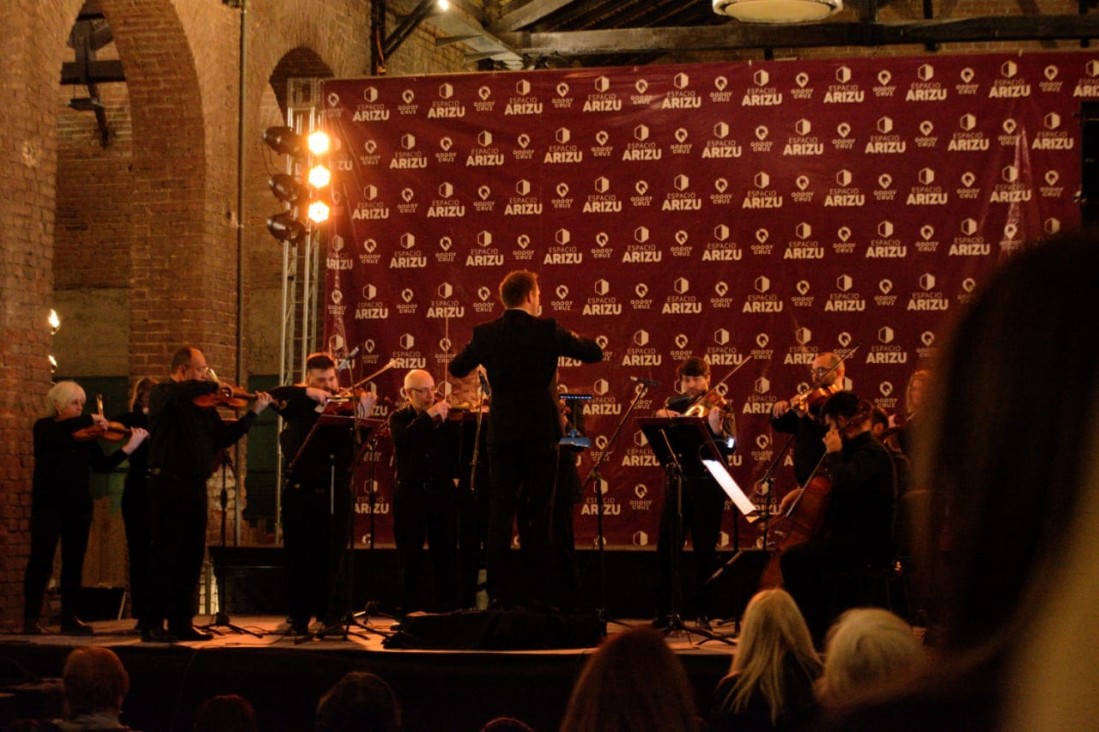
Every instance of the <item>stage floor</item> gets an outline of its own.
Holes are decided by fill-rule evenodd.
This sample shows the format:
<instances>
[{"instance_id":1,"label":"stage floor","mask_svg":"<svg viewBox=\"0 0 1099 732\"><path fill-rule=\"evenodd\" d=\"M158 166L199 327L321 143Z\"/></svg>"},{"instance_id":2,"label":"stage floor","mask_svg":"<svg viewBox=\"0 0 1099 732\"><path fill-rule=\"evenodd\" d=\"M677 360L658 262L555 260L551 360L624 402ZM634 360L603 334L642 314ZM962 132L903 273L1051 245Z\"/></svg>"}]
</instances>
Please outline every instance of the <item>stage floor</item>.
<instances>
[{"instance_id":1,"label":"stage floor","mask_svg":"<svg viewBox=\"0 0 1099 732\"><path fill-rule=\"evenodd\" d=\"M312 728L312 712L319 696L349 670L369 670L390 682L402 704L405 731L432 730L478 730L487 720L500 715L521 718L537 730L554 731L566 706L570 688L594 646L541 650L435 650L386 648L383 643L395 621L386 617L363 618L366 627L352 626L345 639L343 632L301 642L284 633L284 618L269 616L233 616L232 623L256 635L222 629L212 641L170 645L142 643L130 620L95 622L96 636L80 637L53 634L37 636L10 634L0 636L0 654L7 674L21 668L41 679L59 678L65 656L75 647L90 645L108 646L119 655L131 675L131 691L124 706L124 722L145 732L192 729L193 709L214 694L237 693L249 699L255 707L263 730L307 730ZM694 634L692 621L686 630L667 635L668 644L682 661L692 681L701 710L708 708L712 689L729 668L735 648L731 626L714 630L731 638L725 643ZM57 683L23 687L22 704L56 704ZM444 632L467 633L472 626L453 616L428 618L425 627L437 626ZM608 636L649 620L629 620L607 623ZM27 716L26 707L11 707L0 718L0 728L15 712ZM458 645L470 639L455 638Z\"/></svg>"}]
</instances>

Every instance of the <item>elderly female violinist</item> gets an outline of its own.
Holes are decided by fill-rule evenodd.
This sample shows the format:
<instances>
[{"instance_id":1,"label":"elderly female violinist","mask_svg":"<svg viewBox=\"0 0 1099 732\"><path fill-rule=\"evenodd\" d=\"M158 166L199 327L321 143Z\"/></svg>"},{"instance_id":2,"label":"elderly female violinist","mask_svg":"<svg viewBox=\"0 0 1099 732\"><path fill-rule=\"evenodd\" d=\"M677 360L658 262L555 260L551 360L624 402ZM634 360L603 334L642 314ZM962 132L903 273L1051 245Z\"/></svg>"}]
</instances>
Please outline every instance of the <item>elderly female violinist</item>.
<instances>
[{"instance_id":1,"label":"elderly female violinist","mask_svg":"<svg viewBox=\"0 0 1099 732\"><path fill-rule=\"evenodd\" d=\"M83 414L86 393L74 381L63 381L54 385L46 396L52 414L36 421L33 428L35 461L31 514L31 550L24 581L24 634L40 634L44 632L39 623L44 592L52 570L54 556L59 538L62 546L61 585L62 618L61 631L68 634L91 635L94 629L76 616L75 604L82 578L82 569L93 513L90 479L91 470L106 472L116 467L139 447L149 433L138 427L128 430L129 438L121 450L106 455L96 440L106 437L112 425L102 414L102 401L99 414ZM120 438L124 430L116 429L116 433Z\"/></svg>"}]
</instances>

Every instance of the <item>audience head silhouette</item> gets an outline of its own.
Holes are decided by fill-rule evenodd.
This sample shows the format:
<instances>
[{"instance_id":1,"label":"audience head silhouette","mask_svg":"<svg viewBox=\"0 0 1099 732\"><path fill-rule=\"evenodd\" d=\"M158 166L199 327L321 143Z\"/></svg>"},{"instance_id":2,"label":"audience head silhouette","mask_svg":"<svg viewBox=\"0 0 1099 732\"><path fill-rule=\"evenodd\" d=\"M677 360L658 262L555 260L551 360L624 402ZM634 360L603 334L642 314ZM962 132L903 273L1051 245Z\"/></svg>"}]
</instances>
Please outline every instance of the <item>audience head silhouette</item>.
<instances>
[{"instance_id":1,"label":"audience head silhouette","mask_svg":"<svg viewBox=\"0 0 1099 732\"><path fill-rule=\"evenodd\" d=\"M699 728L692 690L683 667L660 635L651 629L635 628L611 638L589 659L573 689L560 732L693 732Z\"/></svg>"},{"instance_id":2,"label":"audience head silhouette","mask_svg":"<svg viewBox=\"0 0 1099 732\"><path fill-rule=\"evenodd\" d=\"M371 672L355 671L347 674L328 691L319 701L316 712L314 729L318 732L395 732L401 727L401 712L396 696L387 682Z\"/></svg>"}]
</instances>

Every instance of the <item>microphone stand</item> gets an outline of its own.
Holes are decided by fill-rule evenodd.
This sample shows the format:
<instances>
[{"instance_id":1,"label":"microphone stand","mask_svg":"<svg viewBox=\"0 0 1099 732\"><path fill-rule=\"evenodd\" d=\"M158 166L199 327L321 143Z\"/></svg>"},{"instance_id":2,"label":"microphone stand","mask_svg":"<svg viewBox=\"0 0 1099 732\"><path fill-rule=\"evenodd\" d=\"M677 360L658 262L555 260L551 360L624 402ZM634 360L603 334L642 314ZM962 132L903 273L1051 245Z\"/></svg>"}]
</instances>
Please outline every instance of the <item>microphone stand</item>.
<instances>
[{"instance_id":1,"label":"microphone stand","mask_svg":"<svg viewBox=\"0 0 1099 732\"><path fill-rule=\"evenodd\" d=\"M619 625L627 625L620 621L608 618L605 605L606 585L605 542L603 523L604 507L603 494L599 487L602 480L600 467L606 460L612 448L616 443L627 421L641 399L648 392L649 384L639 380L635 395L616 426L604 449L600 451L581 487L581 495L594 478L597 509L597 551L599 572L598 591L598 600L596 610L598 620L602 623L610 622Z\"/></svg>"}]
</instances>

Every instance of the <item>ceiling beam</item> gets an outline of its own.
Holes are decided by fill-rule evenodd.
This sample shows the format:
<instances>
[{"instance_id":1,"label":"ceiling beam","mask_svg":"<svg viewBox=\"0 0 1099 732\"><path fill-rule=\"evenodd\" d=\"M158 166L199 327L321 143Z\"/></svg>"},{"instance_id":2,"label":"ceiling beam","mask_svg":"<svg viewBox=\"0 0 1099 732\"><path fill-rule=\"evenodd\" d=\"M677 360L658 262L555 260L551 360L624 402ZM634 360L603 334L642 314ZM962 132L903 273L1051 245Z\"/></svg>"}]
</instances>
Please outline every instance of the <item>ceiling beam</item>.
<instances>
[{"instance_id":1,"label":"ceiling beam","mask_svg":"<svg viewBox=\"0 0 1099 732\"><path fill-rule=\"evenodd\" d=\"M735 23L713 26L648 28L540 33L500 33L497 38L517 52L527 55L550 54L569 56L629 54L680 51L724 50L750 48L786 48L832 46L873 46L942 43L1035 40L1084 40L1099 36L1099 15L1046 15L1040 16L985 17L950 20L942 19L881 23L836 22L782 26L754 25Z\"/></svg>"},{"instance_id":2,"label":"ceiling beam","mask_svg":"<svg viewBox=\"0 0 1099 732\"><path fill-rule=\"evenodd\" d=\"M531 0L519 7L506 13L496 22L491 25L489 30L494 33L502 33L511 32L534 23L551 14L569 5L577 2L579 0Z\"/></svg>"},{"instance_id":3,"label":"ceiling beam","mask_svg":"<svg viewBox=\"0 0 1099 732\"><path fill-rule=\"evenodd\" d=\"M118 60L105 60L103 61L90 61L85 64L74 62L66 62L62 64L61 85L85 85L89 83L103 83L126 82L122 61Z\"/></svg>"}]
</instances>

